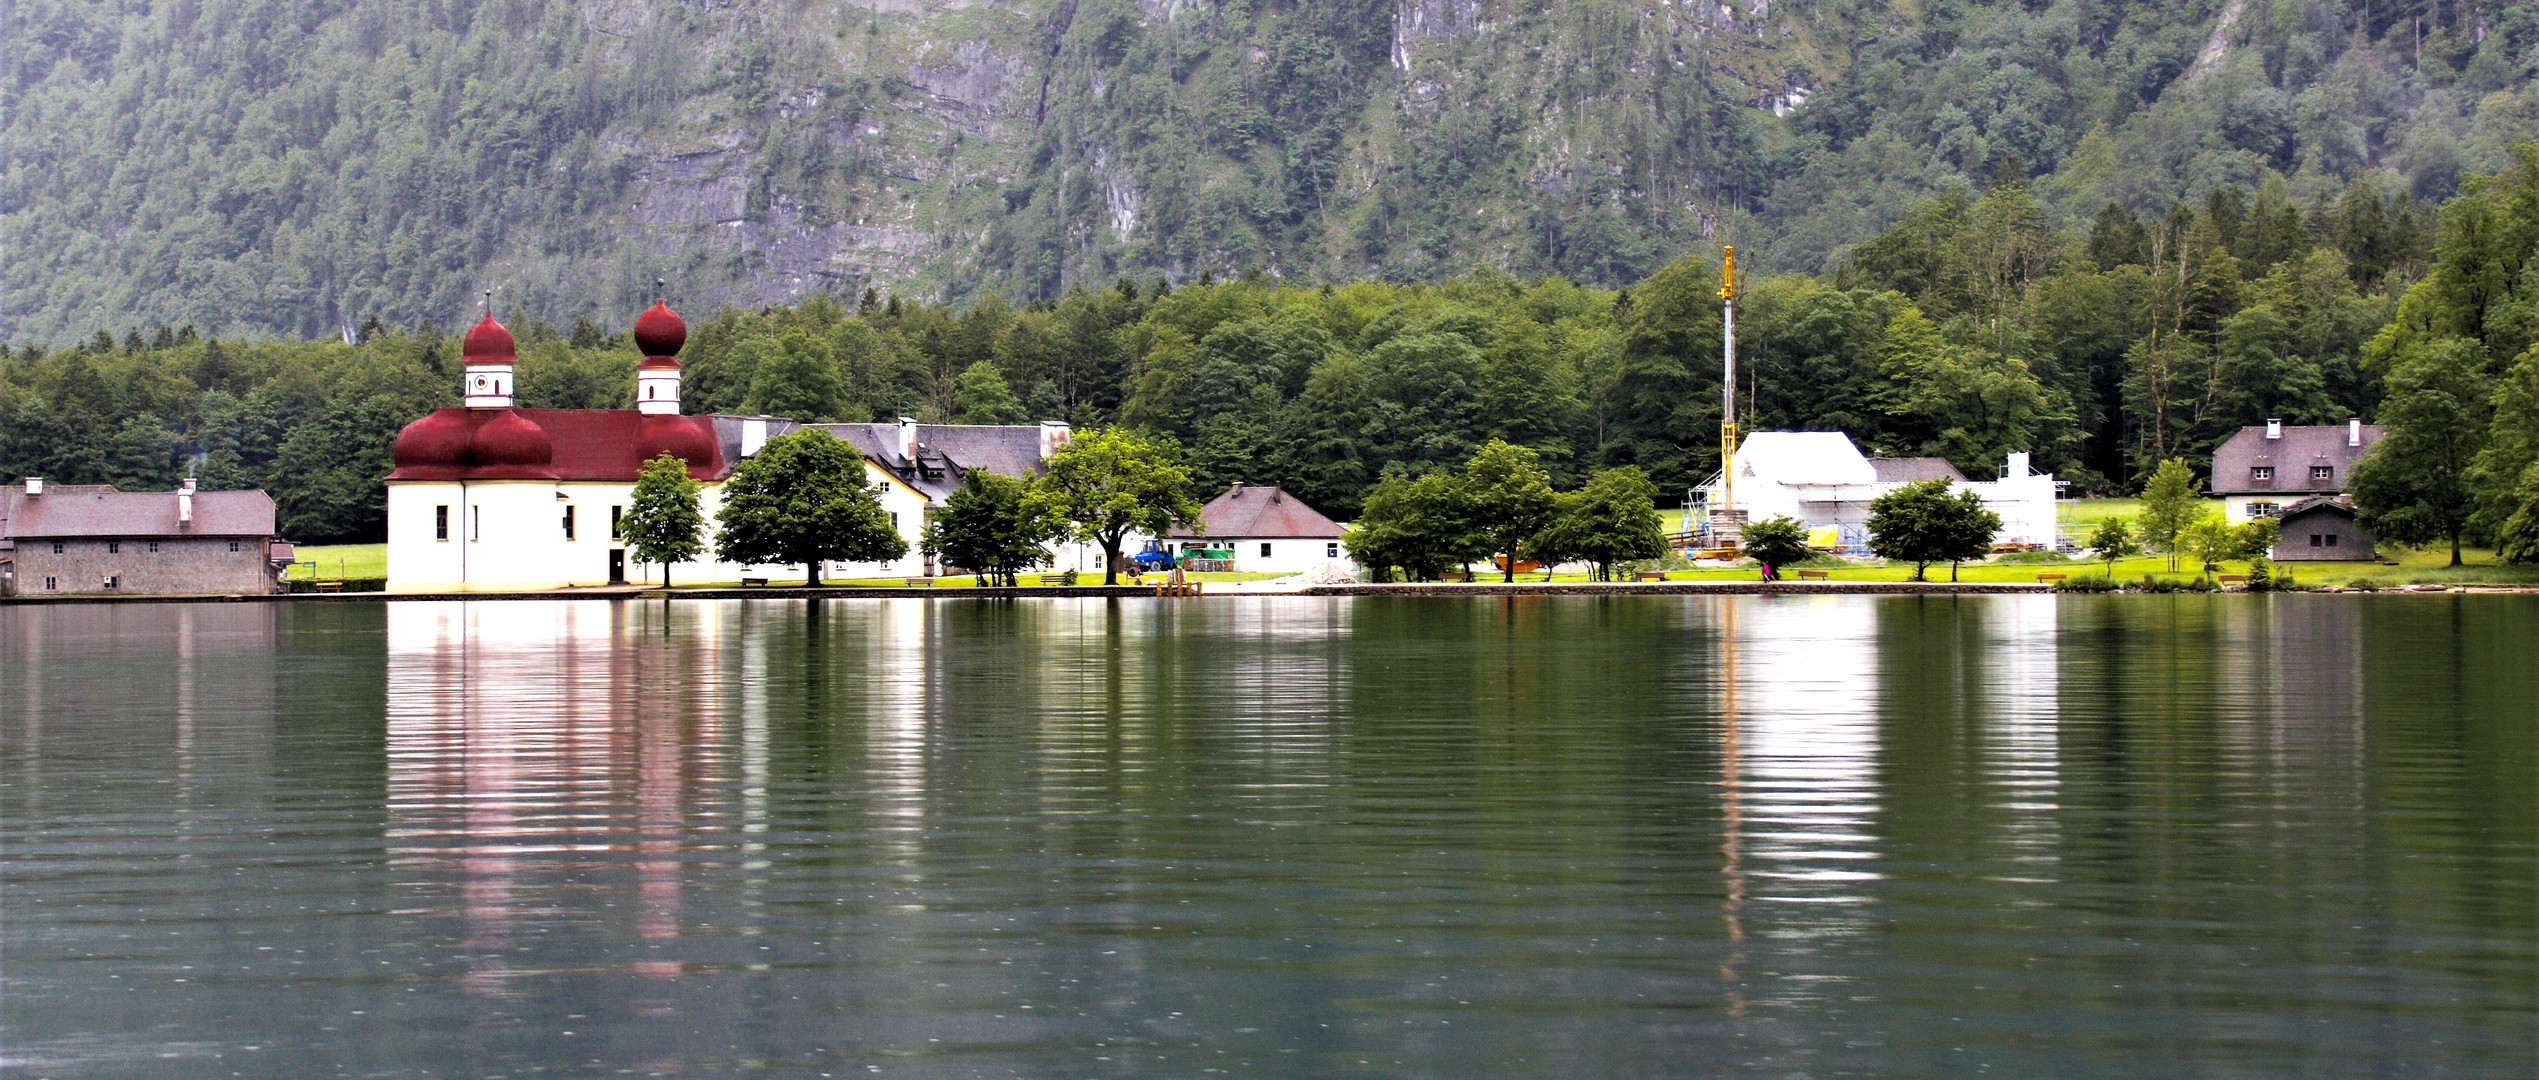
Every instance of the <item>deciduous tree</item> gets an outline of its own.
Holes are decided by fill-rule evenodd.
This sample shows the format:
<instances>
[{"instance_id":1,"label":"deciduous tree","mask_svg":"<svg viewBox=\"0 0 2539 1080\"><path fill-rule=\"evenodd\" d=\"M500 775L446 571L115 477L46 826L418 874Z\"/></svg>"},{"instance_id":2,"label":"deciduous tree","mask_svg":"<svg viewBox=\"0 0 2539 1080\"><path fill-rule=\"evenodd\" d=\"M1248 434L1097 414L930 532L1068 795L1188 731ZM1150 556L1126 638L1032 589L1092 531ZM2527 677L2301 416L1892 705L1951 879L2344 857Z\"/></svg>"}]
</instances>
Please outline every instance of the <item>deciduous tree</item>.
<instances>
[{"instance_id":1,"label":"deciduous tree","mask_svg":"<svg viewBox=\"0 0 2539 1080\"><path fill-rule=\"evenodd\" d=\"M1470 525L1491 555L1505 555L1504 580L1513 582L1516 558L1552 520L1556 511L1554 490L1533 449L1493 439L1477 451L1467 463L1462 477Z\"/></svg>"},{"instance_id":2,"label":"deciduous tree","mask_svg":"<svg viewBox=\"0 0 2539 1080\"><path fill-rule=\"evenodd\" d=\"M1812 554L1808 546L1805 526L1795 519L1785 516L1777 516L1748 524L1742 534L1741 541L1744 553L1762 565L1765 579L1778 578L1778 569L1804 561Z\"/></svg>"},{"instance_id":3,"label":"deciduous tree","mask_svg":"<svg viewBox=\"0 0 2539 1080\"><path fill-rule=\"evenodd\" d=\"M1963 487L1951 493L1952 482L1944 478L1910 483L1875 498L1870 507L1871 550L1883 558L1916 563L1914 581L1926 580L1927 565L1940 561L1951 562L1953 582L1959 563L1987 555L1991 541L2002 525L1997 514L1985 508L1979 495Z\"/></svg>"},{"instance_id":4,"label":"deciduous tree","mask_svg":"<svg viewBox=\"0 0 2539 1080\"><path fill-rule=\"evenodd\" d=\"M1597 471L1581 489L1559 494L1556 513L1550 525L1535 537L1530 554L1548 566L1575 559L1592 563L1594 580L1612 581L1615 565L1623 561L1660 558L1667 553L1663 527L1654 505L1655 489L1644 472L1633 465Z\"/></svg>"},{"instance_id":5,"label":"deciduous tree","mask_svg":"<svg viewBox=\"0 0 2539 1080\"><path fill-rule=\"evenodd\" d=\"M2379 539L2417 547L2448 540L2451 548L2450 566L2460 566L2462 539L2477 508L2477 493L2468 474L2479 452L2486 447L2491 410L2489 381L2482 374L2481 348L2469 338L2441 338L2416 342L2387 377L2388 394L2379 417L2389 432L2354 465L2350 491L2359 525Z\"/></svg>"},{"instance_id":6,"label":"deciduous tree","mask_svg":"<svg viewBox=\"0 0 2539 1080\"><path fill-rule=\"evenodd\" d=\"M962 568L1006 586L1016 585L1018 573L1048 561L1046 543L1065 536L1065 524L1050 517L1028 499L1031 482L975 467L964 474L964 483L928 521L923 534L922 547L946 566Z\"/></svg>"},{"instance_id":7,"label":"deciduous tree","mask_svg":"<svg viewBox=\"0 0 2539 1080\"><path fill-rule=\"evenodd\" d=\"M721 560L744 564L800 563L806 567L807 585L819 586L822 561L884 562L906 554L907 545L878 501L879 484L867 485L863 457L841 440L821 430L805 429L769 439L756 455L741 462L725 486L716 544Z\"/></svg>"},{"instance_id":8,"label":"deciduous tree","mask_svg":"<svg viewBox=\"0 0 2539 1080\"><path fill-rule=\"evenodd\" d=\"M639 561L662 565L664 588L671 584L671 564L692 559L704 552L704 521L700 506L700 485L688 475L686 462L666 452L644 464L618 524L619 534Z\"/></svg>"},{"instance_id":9,"label":"deciduous tree","mask_svg":"<svg viewBox=\"0 0 2539 1080\"><path fill-rule=\"evenodd\" d=\"M1159 537L1176 527L1199 527L1199 505L1187 495L1188 471L1180 464L1178 448L1167 438L1150 438L1124 428L1096 428L1076 434L1049 460L1046 471L1025 498L1032 512L1069 523L1076 537L1100 543L1104 553L1105 584L1116 584L1124 540L1133 532Z\"/></svg>"}]
</instances>

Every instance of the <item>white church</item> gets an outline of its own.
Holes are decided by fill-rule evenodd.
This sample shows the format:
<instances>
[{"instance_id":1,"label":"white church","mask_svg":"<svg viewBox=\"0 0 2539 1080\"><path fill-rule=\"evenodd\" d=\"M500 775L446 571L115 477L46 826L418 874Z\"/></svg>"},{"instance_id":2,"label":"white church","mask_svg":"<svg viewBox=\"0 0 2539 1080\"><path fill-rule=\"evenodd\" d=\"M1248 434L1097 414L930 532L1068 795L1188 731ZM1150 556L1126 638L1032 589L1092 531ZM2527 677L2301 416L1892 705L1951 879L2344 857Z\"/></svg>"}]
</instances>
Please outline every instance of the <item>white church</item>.
<instances>
[{"instance_id":1,"label":"white church","mask_svg":"<svg viewBox=\"0 0 2539 1080\"><path fill-rule=\"evenodd\" d=\"M711 539L725 481L770 438L805 427L793 420L762 416L681 415L679 397L685 324L658 302L637 319L633 336L641 352L635 409L525 409L512 406L515 340L487 314L464 338L463 406L437 409L403 428L393 445L393 470L387 477L387 587L390 592L517 591L664 581L688 584L802 576L802 566L745 566L711 560ZM814 425L854 444L865 456L867 476L910 550L889 564L830 563L823 570L826 578L919 576L934 570L917 548L927 512L960 486L963 470L978 466L1015 476L1038 471L1070 434L1063 421L1024 426L923 425L905 419L896 424ZM617 530L643 463L666 452L682 460L702 489L708 556L664 568L634 561ZM1059 560L1084 561L1081 549L1061 549Z\"/></svg>"}]
</instances>

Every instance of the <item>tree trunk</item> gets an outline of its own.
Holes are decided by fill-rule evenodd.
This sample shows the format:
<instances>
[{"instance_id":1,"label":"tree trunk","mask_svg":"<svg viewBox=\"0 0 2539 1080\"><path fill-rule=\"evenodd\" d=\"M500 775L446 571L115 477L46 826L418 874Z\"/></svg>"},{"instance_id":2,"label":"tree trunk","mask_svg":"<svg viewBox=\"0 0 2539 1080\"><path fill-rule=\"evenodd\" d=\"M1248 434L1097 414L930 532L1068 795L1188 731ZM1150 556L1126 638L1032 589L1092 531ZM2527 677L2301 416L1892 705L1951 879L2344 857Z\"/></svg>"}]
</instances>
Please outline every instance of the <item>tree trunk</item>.
<instances>
[{"instance_id":1,"label":"tree trunk","mask_svg":"<svg viewBox=\"0 0 2539 1080\"><path fill-rule=\"evenodd\" d=\"M1923 562L1917 562L1916 571L1913 580L1917 582L1922 582L1927 581L1926 571L1928 563Z\"/></svg>"},{"instance_id":2,"label":"tree trunk","mask_svg":"<svg viewBox=\"0 0 2539 1080\"><path fill-rule=\"evenodd\" d=\"M666 590L671 586L670 564L666 561L663 565L663 581L661 587Z\"/></svg>"},{"instance_id":3,"label":"tree trunk","mask_svg":"<svg viewBox=\"0 0 2539 1080\"><path fill-rule=\"evenodd\" d=\"M1104 537L1105 567L1105 586L1117 585L1117 573L1121 557L1120 548L1121 541L1116 538Z\"/></svg>"},{"instance_id":4,"label":"tree trunk","mask_svg":"<svg viewBox=\"0 0 2539 1080\"><path fill-rule=\"evenodd\" d=\"M820 561L816 559L806 561L806 587L819 587L821 583L820 578Z\"/></svg>"},{"instance_id":5,"label":"tree trunk","mask_svg":"<svg viewBox=\"0 0 2539 1080\"><path fill-rule=\"evenodd\" d=\"M2450 567L2455 568L2463 566L2461 539L2460 534L2455 532L2452 536Z\"/></svg>"},{"instance_id":6,"label":"tree trunk","mask_svg":"<svg viewBox=\"0 0 2539 1080\"><path fill-rule=\"evenodd\" d=\"M1959 569L1960 563L1953 561L1951 565L1951 582L1956 584L1959 580Z\"/></svg>"}]
</instances>

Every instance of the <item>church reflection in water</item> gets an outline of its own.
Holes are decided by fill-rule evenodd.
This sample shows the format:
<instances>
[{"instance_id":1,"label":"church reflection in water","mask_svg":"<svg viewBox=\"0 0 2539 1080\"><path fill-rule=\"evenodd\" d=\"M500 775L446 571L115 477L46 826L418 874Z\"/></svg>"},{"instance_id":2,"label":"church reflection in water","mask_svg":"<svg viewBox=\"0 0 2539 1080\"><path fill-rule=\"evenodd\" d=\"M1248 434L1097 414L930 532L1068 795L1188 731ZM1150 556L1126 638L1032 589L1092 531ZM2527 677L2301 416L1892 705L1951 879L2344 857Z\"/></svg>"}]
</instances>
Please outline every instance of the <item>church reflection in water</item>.
<instances>
[{"instance_id":1,"label":"church reflection in water","mask_svg":"<svg viewBox=\"0 0 2539 1080\"><path fill-rule=\"evenodd\" d=\"M388 831L390 858L425 895L426 912L460 915L470 990L502 994L514 972L505 961L525 915L562 906L554 891L617 884L589 879L620 872L633 879L631 924L641 942L658 944L681 934L682 837L693 819L722 815L724 720L718 679L720 626L712 605L681 614L675 635L637 632L628 622L657 609L614 603L536 604L407 602L388 605L387 692ZM632 971L651 976L677 975L679 962L636 954L625 962Z\"/></svg>"}]
</instances>

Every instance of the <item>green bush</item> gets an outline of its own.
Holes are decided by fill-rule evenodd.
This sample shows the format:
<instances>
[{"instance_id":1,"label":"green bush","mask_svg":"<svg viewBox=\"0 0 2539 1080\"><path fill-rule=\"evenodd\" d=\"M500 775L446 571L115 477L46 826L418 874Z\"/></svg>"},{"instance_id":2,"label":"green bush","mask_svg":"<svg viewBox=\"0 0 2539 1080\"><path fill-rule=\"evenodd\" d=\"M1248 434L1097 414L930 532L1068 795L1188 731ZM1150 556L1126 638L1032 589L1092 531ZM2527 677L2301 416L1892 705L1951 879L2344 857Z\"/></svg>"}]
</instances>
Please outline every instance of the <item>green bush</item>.
<instances>
[{"instance_id":1,"label":"green bush","mask_svg":"<svg viewBox=\"0 0 2539 1080\"><path fill-rule=\"evenodd\" d=\"M2103 575L2083 575L2066 578L2055 583L2051 588L2056 592L2091 593L2105 593L2118 591L2120 587L2111 577Z\"/></svg>"},{"instance_id":2,"label":"green bush","mask_svg":"<svg viewBox=\"0 0 2539 1080\"><path fill-rule=\"evenodd\" d=\"M2386 587L2383 583L2369 577L2355 577L2348 582L2347 588L2365 592L2379 591Z\"/></svg>"},{"instance_id":3,"label":"green bush","mask_svg":"<svg viewBox=\"0 0 2539 1080\"><path fill-rule=\"evenodd\" d=\"M2169 593L2177 591L2180 587L2177 582L2146 573L2143 578L2142 591L2153 593Z\"/></svg>"},{"instance_id":4,"label":"green bush","mask_svg":"<svg viewBox=\"0 0 2539 1080\"><path fill-rule=\"evenodd\" d=\"M2050 550L2048 551L2023 551L2006 553L1997 557L1995 561L2001 564L2024 565L2065 565L2080 561Z\"/></svg>"}]
</instances>

